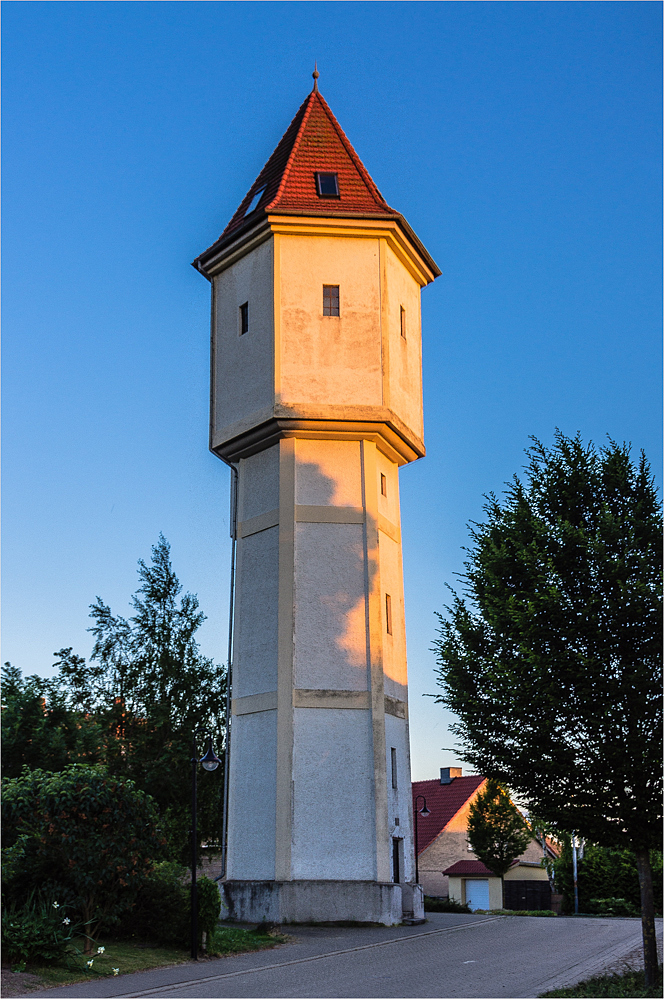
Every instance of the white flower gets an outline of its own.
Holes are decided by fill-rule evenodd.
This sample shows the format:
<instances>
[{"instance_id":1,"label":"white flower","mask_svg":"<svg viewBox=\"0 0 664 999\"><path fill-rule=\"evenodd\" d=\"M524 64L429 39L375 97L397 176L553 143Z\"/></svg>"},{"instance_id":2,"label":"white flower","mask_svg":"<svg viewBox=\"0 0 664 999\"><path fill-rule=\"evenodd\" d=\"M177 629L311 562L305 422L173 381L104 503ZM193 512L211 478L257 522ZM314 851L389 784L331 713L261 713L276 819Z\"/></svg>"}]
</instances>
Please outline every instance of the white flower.
<instances>
[{"instance_id":1,"label":"white flower","mask_svg":"<svg viewBox=\"0 0 664 999\"><path fill-rule=\"evenodd\" d=\"M113 975L118 975L120 969L118 968L113 968Z\"/></svg>"},{"instance_id":2,"label":"white flower","mask_svg":"<svg viewBox=\"0 0 664 999\"><path fill-rule=\"evenodd\" d=\"M97 954L103 954L105 950L105 948L104 946L100 946L99 948L98 946Z\"/></svg>"},{"instance_id":3,"label":"white flower","mask_svg":"<svg viewBox=\"0 0 664 999\"><path fill-rule=\"evenodd\" d=\"M88 967L91 968L93 964L93 959L90 960L86 962Z\"/></svg>"},{"instance_id":4,"label":"white flower","mask_svg":"<svg viewBox=\"0 0 664 999\"><path fill-rule=\"evenodd\" d=\"M56 901L52 903L52 905L54 909L58 909L60 907L58 902Z\"/></svg>"},{"instance_id":5,"label":"white flower","mask_svg":"<svg viewBox=\"0 0 664 999\"><path fill-rule=\"evenodd\" d=\"M69 917L65 917L62 921L64 925L69 925L71 921Z\"/></svg>"}]
</instances>

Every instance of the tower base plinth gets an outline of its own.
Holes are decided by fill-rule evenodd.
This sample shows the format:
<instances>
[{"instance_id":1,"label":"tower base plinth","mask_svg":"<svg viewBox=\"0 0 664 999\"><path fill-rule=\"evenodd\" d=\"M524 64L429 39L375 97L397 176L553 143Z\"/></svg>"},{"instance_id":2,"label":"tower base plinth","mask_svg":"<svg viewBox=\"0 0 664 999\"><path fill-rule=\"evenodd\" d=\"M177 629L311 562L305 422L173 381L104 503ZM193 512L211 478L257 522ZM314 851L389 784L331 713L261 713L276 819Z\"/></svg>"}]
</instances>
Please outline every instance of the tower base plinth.
<instances>
[{"instance_id":1,"label":"tower base plinth","mask_svg":"<svg viewBox=\"0 0 664 999\"><path fill-rule=\"evenodd\" d=\"M377 923L385 925L398 925L407 917L423 918L422 890L419 885L371 882L367 881L237 881L220 882L228 911L225 918L233 921L258 923L265 922L278 924L291 923L342 922Z\"/></svg>"}]
</instances>

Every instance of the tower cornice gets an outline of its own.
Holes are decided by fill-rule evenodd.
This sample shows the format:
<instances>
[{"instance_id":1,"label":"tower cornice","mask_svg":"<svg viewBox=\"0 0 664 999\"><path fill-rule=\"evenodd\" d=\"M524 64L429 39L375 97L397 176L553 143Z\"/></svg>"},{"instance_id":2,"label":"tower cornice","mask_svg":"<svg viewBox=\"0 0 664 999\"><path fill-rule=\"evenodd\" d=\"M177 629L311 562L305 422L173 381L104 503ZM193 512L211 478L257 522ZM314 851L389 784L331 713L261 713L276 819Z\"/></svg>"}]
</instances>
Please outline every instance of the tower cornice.
<instances>
[{"instance_id":1,"label":"tower cornice","mask_svg":"<svg viewBox=\"0 0 664 999\"><path fill-rule=\"evenodd\" d=\"M422 288L442 274L435 262L404 218L400 216L388 219L383 216L373 217L369 215L321 216L296 212L268 216L247 230L233 233L232 238L218 241L196 259L192 265L209 280L276 233L284 235L310 235L358 238L384 238Z\"/></svg>"}]
</instances>

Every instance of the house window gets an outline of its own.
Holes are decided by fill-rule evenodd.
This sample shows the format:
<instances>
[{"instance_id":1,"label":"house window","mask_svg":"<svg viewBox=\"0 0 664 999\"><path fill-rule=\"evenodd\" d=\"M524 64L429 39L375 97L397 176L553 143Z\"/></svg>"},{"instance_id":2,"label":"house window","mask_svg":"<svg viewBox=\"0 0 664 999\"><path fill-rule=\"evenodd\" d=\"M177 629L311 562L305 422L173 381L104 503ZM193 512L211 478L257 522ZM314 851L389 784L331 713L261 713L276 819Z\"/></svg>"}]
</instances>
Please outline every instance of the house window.
<instances>
[{"instance_id":1,"label":"house window","mask_svg":"<svg viewBox=\"0 0 664 999\"><path fill-rule=\"evenodd\" d=\"M316 172L317 191L320 197L339 198L338 178L337 173L327 172Z\"/></svg>"},{"instance_id":2,"label":"house window","mask_svg":"<svg viewBox=\"0 0 664 999\"><path fill-rule=\"evenodd\" d=\"M397 789L397 752L396 748L392 747L391 750L391 784L393 789Z\"/></svg>"},{"instance_id":3,"label":"house window","mask_svg":"<svg viewBox=\"0 0 664 999\"><path fill-rule=\"evenodd\" d=\"M385 497L387 496L387 480L385 475L382 472L380 476L381 490L381 495Z\"/></svg>"},{"instance_id":4,"label":"house window","mask_svg":"<svg viewBox=\"0 0 664 999\"><path fill-rule=\"evenodd\" d=\"M400 332L402 338L406 339L406 311L404 307L400 305Z\"/></svg>"},{"instance_id":5,"label":"house window","mask_svg":"<svg viewBox=\"0 0 664 999\"><path fill-rule=\"evenodd\" d=\"M339 305L339 286L323 285L323 316L340 316Z\"/></svg>"},{"instance_id":6,"label":"house window","mask_svg":"<svg viewBox=\"0 0 664 999\"><path fill-rule=\"evenodd\" d=\"M386 629L388 634L392 635L392 617L391 596L387 593L385 598L386 618Z\"/></svg>"},{"instance_id":7,"label":"house window","mask_svg":"<svg viewBox=\"0 0 664 999\"><path fill-rule=\"evenodd\" d=\"M240 328L240 335L247 333L249 328L248 321L248 302L247 302L239 306Z\"/></svg>"}]
</instances>

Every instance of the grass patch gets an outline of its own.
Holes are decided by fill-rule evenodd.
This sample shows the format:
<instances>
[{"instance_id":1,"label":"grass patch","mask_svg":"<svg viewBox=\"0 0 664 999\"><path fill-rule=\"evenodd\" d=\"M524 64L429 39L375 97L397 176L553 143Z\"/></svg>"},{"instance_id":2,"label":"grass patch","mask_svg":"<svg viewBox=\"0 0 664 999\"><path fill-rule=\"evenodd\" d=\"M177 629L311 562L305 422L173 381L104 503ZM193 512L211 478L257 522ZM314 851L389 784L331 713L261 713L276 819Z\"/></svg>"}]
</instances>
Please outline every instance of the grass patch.
<instances>
[{"instance_id":1,"label":"grass patch","mask_svg":"<svg viewBox=\"0 0 664 999\"><path fill-rule=\"evenodd\" d=\"M189 950L173 946L166 946L134 940L106 939L97 942L90 969L85 968L67 967L65 963L48 965L40 964L28 965L25 970L40 979L40 987L50 987L73 984L102 977L114 976L116 967L120 975L171 965L182 964L191 960ZM270 932L260 927L254 931L232 927L218 926L209 937L206 957L211 958L274 947L287 941L287 937ZM100 945L105 949L102 954L95 953ZM79 940L76 945L82 950L83 941ZM81 957L77 963L83 963L85 959Z\"/></svg>"},{"instance_id":2,"label":"grass patch","mask_svg":"<svg viewBox=\"0 0 664 999\"><path fill-rule=\"evenodd\" d=\"M544 993L540 999L583 999L629 999L661 999L662 993L662 969L660 965L658 980L653 986L646 987L644 971L631 969L624 972L598 976L585 980L570 988L553 990Z\"/></svg>"},{"instance_id":3,"label":"grass patch","mask_svg":"<svg viewBox=\"0 0 664 999\"><path fill-rule=\"evenodd\" d=\"M208 942L207 957L216 957L270 948L288 941L288 937L277 933L265 927L259 926L252 931L241 928L222 926L218 926L211 935Z\"/></svg>"},{"instance_id":4,"label":"grass patch","mask_svg":"<svg viewBox=\"0 0 664 999\"><path fill-rule=\"evenodd\" d=\"M49 987L72 984L101 977L113 976L115 967L120 975L166 965L185 963L189 958L189 953L181 948L140 943L125 940L103 939L96 944L94 954L89 957L94 961L91 968L67 967L66 963L46 965L42 964L29 965L25 970L39 976L43 983ZM97 946L104 946L104 953L96 954ZM79 940L77 944L82 951L83 940ZM85 959L81 957L77 963L83 963Z\"/></svg>"}]
</instances>

